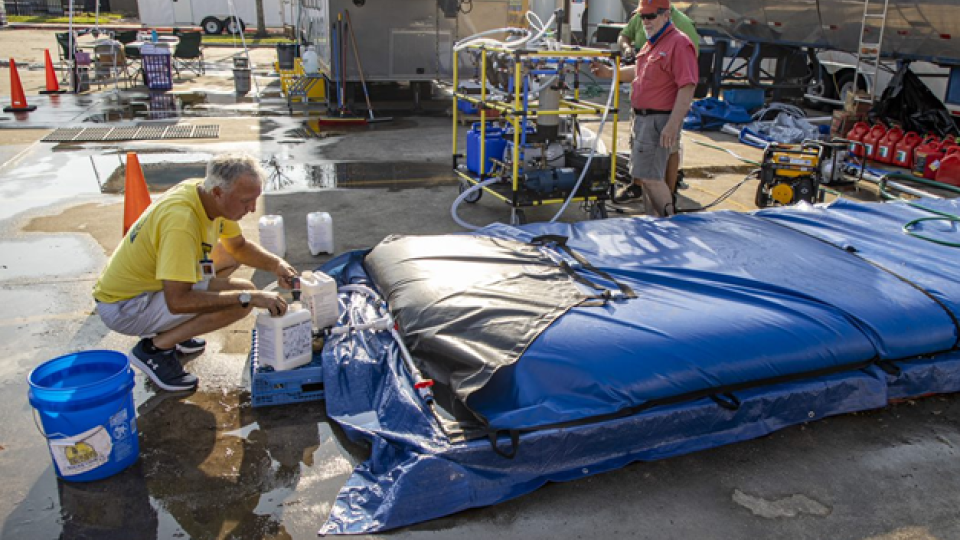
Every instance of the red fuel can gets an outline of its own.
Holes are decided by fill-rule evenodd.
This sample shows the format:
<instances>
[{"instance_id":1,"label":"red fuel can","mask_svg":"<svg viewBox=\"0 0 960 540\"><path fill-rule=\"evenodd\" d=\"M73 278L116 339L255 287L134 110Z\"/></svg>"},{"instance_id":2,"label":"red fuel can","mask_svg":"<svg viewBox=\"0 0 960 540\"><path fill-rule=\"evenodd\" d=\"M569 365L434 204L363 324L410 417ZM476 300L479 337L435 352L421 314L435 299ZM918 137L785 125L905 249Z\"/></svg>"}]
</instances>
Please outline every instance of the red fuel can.
<instances>
[{"instance_id":1,"label":"red fuel can","mask_svg":"<svg viewBox=\"0 0 960 540\"><path fill-rule=\"evenodd\" d=\"M932 136L916 147L914 154L912 172L914 176L924 177L928 158L932 155L940 152L940 142L937 137ZM937 158L942 157L942 152Z\"/></svg>"},{"instance_id":2,"label":"red fuel can","mask_svg":"<svg viewBox=\"0 0 960 540\"><path fill-rule=\"evenodd\" d=\"M939 168L941 159L944 157L945 153L942 148L943 143L932 141L918 146L915 152L913 174L926 179L935 179L936 172Z\"/></svg>"},{"instance_id":3,"label":"red fuel can","mask_svg":"<svg viewBox=\"0 0 960 540\"><path fill-rule=\"evenodd\" d=\"M893 161L895 145L903 138L904 132L902 128L898 127L891 127L879 142L876 152L876 161L890 165Z\"/></svg>"},{"instance_id":4,"label":"red fuel can","mask_svg":"<svg viewBox=\"0 0 960 540\"><path fill-rule=\"evenodd\" d=\"M862 142L865 135L867 135L870 129L869 123L861 122L857 122L849 132L847 133L846 138L851 141ZM849 149L851 154L857 157L863 157L864 153L863 145L851 143Z\"/></svg>"},{"instance_id":5,"label":"red fuel can","mask_svg":"<svg viewBox=\"0 0 960 540\"><path fill-rule=\"evenodd\" d=\"M887 132L886 127L881 124L875 124L865 136L863 137L864 151L866 158L870 160L877 160L877 151L880 141L883 139Z\"/></svg>"},{"instance_id":6,"label":"red fuel can","mask_svg":"<svg viewBox=\"0 0 960 540\"><path fill-rule=\"evenodd\" d=\"M893 157L891 163L896 166L903 167L908 169L912 167L914 149L922 142L922 137L915 132L906 132L901 140L897 142L894 148Z\"/></svg>"},{"instance_id":7,"label":"red fuel can","mask_svg":"<svg viewBox=\"0 0 960 540\"><path fill-rule=\"evenodd\" d=\"M946 150L944 158L941 161L935 177L936 181L960 187L960 146L952 146Z\"/></svg>"}]
</instances>

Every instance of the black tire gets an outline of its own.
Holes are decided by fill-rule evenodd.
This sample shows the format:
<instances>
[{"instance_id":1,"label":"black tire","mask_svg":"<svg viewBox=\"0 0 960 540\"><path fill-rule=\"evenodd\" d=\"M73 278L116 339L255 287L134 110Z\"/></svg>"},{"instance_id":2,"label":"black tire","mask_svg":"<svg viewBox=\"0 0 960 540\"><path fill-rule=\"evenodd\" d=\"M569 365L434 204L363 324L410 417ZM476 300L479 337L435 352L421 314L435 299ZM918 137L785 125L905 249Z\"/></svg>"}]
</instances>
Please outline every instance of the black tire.
<instances>
[{"instance_id":1,"label":"black tire","mask_svg":"<svg viewBox=\"0 0 960 540\"><path fill-rule=\"evenodd\" d=\"M222 33L224 28L223 24L220 20L215 17L207 17L202 20L200 25L204 33L210 35L218 35Z\"/></svg>"},{"instance_id":2,"label":"black tire","mask_svg":"<svg viewBox=\"0 0 960 540\"><path fill-rule=\"evenodd\" d=\"M228 34L235 35L239 34L245 30L245 25L242 20L232 16L223 20L223 25L224 29Z\"/></svg>"},{"instance_id":3,"label":"black tire","mask_svg":"<svg viewBox=\"0 0 960 540\"><path fill-rule=\"evenodd\" d=\"M866 90L865 83L862 78L857 80L856 87L854 87L854 80L855 72L848 70L840 75L837 79L836 85L837 97L840 101L845 102L847 93L851 90Z\"/></svg>"},{"instance_id":4,"label":"black tire","mask_svg":"<svg viewBox=\"0 0 960 540\"><path fill-rule=\"evenodd\" d=\"M468 195L464 200L465 202L473 204L478 202L481 198L483 193L483 189L479 189ZM463 193L472 186L465 181L461 181L459 184L459 193Z\"/></svg>"},{"instance_id":5,"label":"black tire","mask_svg":"<svg viewBox=\"0 0 960 540\"><path fill-rule=\"evenodd\" d=\"M596 201L592 206L590 210L589 216L591 220L600 220L608 218L608 212L604 201Z\"/></svg>"},{"instance_id":6,"label":"black tire","mask_svg":"<svg viewBox=\"0 0 960 540\"><path fill-rule=\"evenodd\" d=\"M834 84L833 78L821 65L818 75L809 79L806 93L811 95L828 99L836 99L837 93ZM826 103L805 99L804 102L807 107L817 110L824 110L833 107Z\"/></svg>"}]
</instances>

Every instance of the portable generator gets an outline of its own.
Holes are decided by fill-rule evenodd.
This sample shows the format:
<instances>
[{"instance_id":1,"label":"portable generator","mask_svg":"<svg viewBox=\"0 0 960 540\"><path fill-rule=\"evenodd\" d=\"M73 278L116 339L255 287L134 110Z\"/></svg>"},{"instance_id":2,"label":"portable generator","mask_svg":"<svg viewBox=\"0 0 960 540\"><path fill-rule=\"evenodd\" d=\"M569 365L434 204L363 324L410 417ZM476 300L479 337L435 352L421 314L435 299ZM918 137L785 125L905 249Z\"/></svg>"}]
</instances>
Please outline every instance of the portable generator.
<instances>
[{"instance_id":1,"label":"portable generator","mask_svg":"<svg viewBox=\"0 0 960 540\"><path fill-rule=\"evenodd\" d=\"M811 203L822 201L820 186L822 180L820 163L823 151L822 147L816 144L805 144L801 147L782 145L771 145L765 150L759 174L759 183L756 194L755 203L757 207L780 206L795 204L801 201Z\"/></svg>"}]
</instances>

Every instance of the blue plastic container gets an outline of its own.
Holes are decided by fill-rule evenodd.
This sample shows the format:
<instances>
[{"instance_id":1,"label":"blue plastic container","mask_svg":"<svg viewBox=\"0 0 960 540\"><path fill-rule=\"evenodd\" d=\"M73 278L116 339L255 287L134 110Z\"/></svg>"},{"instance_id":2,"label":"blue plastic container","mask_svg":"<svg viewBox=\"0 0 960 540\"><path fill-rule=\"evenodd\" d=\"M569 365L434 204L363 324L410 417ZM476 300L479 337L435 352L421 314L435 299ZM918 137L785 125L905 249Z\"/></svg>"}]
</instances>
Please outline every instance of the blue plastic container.
<instances>
[{"instance_id":1,"label":"blue plastic container","mask_svg":"<svg viewBox=\"0 0 960 540\"><path fill-rule=\"evenodd\" d=\"M472 115L479 114L479 106L469 101L463 100L458 100L458 110L468 115Z\"/></svg>"},{"instance_id":2,"label":"blue plastic container","mask_svg":"<svg viewBox=\"0 0 960 540\"><path fill-rule=\"evenodd\" d=\"M115 351L91 350L58 357L35 368L28 376L30 404L36 409L46 438L57 475L66 481L85 482L102 479L116 474L135 462L140 454L132 390L135 384L134 375L126 355Z\"/></svg>"},{"instance_id":3,"label":"blue plastic container","mask_svg":"<svg viewBox=\"0 0 960 540\"><path fill-rule=\"evenodd\" d=\"M488 124L485 133L485 165L483 173L488 173L493 170L494 164L491 158L501 160L506 146L506 141L502 136L503 133L501 129ZM478 122L473 124L467 135L467 166L469 170L475 174L481 174L480 155L480 130L481 123Z\"/></svg>"},{"instance_id":4,"label":"blue plastic container","mask_svg":"<svg viewBox=\"0 0 960 540\"><path fill-rule=\"evenodd\" d=\"M735 105L741 106L749 112L753 112L761 108L765 103L765 94L763 89L727 89L723 91L723 101Z\"/></svg>"}]
</instances>

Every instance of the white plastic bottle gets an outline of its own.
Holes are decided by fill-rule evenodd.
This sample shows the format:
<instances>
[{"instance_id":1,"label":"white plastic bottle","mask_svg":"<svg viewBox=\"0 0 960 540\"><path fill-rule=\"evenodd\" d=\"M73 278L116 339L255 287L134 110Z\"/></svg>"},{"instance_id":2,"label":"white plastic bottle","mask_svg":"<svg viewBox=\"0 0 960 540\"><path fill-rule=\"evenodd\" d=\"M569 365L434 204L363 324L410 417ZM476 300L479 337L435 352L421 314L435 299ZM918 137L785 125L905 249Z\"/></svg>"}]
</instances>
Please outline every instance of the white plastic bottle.
<instances>
[{"instance_id":1,"label":"white plastic bottle","mask_svg":"<svg viewBox=\"0 0 960 540\"><path fill-rule=\"evenodd\" d=\"M329 276L322 272L303 271L301 277L301 298L303 303L311 313L313 325L318 330L334 326L339 318L339 306L336 281Z\"/></svg>"},{"instance_id":2,"label":"white plastic bottle","mask_svg":"<svg viewBox=\"0 0 960 540\"><path fill-rule=\"evenodd\" d=\"M318 75L319 70L318 56L313 45L309 45L302 56L302 66L305 74L310 75Z\"/></svg>"},{"instance_id":3,"label":"white plastic bottle","mask_svg":"<svg viewBox=\"0 0 960 540\"><path fill-rule=\"evenodd\" d=\"M311 313L298 302L290 304L284 316L274 317L266 310L262 310L257 314L256 325L259 363L263 366L270 366L279 371L294 369L312 361L312 322Z\"/></svg>"},{"instance_id":4,"label":"white plastic bottle","mask_svg":"<svg viewBox=\"0 0 960 540\"><path fill-rule=\"evenodd\" d=\"M268 251L280 257L285 257L286 247L283 217L278 215L263 215L259 221L259 226L260 244Z\"/></svg>"},{"instance_id":5,"label":"white plastic bottle","mask_svg":"<svg viewBox=\"0 0 960 540\"><path fill-rule=\"evenodd\" d=\"M334 245L333 226L332 219L329 213L325 212L312 212L307 215L308 246L311 254L315 256L322 252L322 253L334 254Z\"/></svg>"}]
</instances>

